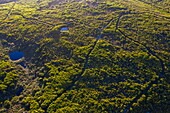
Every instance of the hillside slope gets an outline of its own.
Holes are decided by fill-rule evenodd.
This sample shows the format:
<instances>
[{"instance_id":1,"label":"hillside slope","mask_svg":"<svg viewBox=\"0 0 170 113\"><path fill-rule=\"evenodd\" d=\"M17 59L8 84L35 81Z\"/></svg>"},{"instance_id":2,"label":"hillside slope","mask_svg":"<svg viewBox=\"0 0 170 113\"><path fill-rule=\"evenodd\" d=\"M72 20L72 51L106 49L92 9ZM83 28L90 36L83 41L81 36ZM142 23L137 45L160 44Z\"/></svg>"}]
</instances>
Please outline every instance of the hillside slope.
<instances>
[{"instance_id":1,"label":"hillside slope","mask_svg":"<svg viewBox=\"0 0 170 113\"><path fill-rule=\"evenodd\" d=\"M14 1L4 0L0 4L0 112L5 113L58 113L138 113L168 113L170 110L170 57L170 23L169 0L91 0L18 0ZM24 58L17 61L11 61L9 54L15 51L19 51L24 53ZM25 68L19 64L24 63ZM63 27L66 31L61 31Z\"/></svg>"}]
</instances>

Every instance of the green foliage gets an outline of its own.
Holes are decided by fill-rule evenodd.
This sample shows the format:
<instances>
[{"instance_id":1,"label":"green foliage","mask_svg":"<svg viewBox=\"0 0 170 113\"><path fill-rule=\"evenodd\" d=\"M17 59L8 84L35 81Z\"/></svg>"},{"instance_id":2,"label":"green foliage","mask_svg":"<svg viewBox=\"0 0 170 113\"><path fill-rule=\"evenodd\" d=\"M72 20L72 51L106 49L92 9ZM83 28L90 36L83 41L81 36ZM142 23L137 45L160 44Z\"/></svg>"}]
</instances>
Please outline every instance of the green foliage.
<instances>
[{"instance_id":1,"label":"green foliage","mask_svg":"<svg viewBox=\"0 0 170 113\"><path fill-rule=\"evenodd\" d=\"M15 85L17 80L18 76L19 75L15 74L15 71L12 71L8 72L8 70L13 70L13 67L11 67L9 62L5 61L7 62L3 61L0 61L0 70L1 68L0 75L0 92L5 92L8 90L6 89L13 88L14 88Z\"/></svg>"},{"instance_id":2,"label":"green foliage","mask_svg":"<svg viewBox=\"0 0 170 113\"><path fill-rule=\"evenodd\" d=\"M151 0L89 0L81 1L71 0L67 1L57 0L24 0L13 2L6 0L7 3L0 2L0 40L3 39L0 43L0 112L19 112L42 113L48 112L51 113L74 113L83 112L106 113L118 113L123 112L127 107L130 113L141 112L139 113L150 112L169 112L169 105L170 81L169 77L170 67L169 39L170 35L169 22L169 4L168 0L155 1ZM25 55L25 60L27 67L24 69L10 61L8 56L11 51L23 51ZM59 31L63 27L68 27L70 31L64 32Z\"/></svg>"}]
</instances>

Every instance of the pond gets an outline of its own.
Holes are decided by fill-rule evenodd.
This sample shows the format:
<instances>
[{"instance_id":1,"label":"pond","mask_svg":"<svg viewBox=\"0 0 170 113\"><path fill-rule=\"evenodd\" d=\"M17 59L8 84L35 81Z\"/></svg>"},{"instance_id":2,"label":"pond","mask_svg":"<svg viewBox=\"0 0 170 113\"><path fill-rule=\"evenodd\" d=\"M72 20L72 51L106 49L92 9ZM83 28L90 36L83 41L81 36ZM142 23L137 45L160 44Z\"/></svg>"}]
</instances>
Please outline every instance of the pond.
<instances>
[{"instance_id":1,"label":"pond","mask_svg":"<svg viewBox=\"0 0 170 113\"><path fill-rule=\"evenodd\" d=\"M11 60L14 61L21 59L23 56L24 58L24 53L22 52L16 51L11 53L10 52L10 56L9 54Z\"/></svg>"},{"instance_id":2,"label":"pond","mask_svg":"<svg viewBox=\"0 0 170 113\"><path fill-rule=\"evenodd\" d=\"M63 27L63 29L62 27L60 31L68 31L70 30L66 27Z\"/></svg>"},{"instance_id":3,"label":"pond","mask_svg":"<svg viewBox=\"0 0 170 113\"><path fill-rule=\"evenodd\" d=\"M23 52L15 51L16 52L11 52L9 56L11 57L9 58L13 61L16 61L21 59L22 58L24 57L24 53ZM24 62L24 61L19 62L19 61L17 62L19 63L15 63L20 65L25 68L26 68L26 66Z\"/></svg>"}]
</instances>

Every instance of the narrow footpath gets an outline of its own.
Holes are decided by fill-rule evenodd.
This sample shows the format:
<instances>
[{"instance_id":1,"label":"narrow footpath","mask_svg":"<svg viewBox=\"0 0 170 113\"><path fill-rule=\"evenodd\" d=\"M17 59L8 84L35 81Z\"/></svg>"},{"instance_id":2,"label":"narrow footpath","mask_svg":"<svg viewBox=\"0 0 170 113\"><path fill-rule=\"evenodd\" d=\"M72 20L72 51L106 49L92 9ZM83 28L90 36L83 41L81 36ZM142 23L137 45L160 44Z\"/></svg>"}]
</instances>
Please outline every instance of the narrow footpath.
<instances>
[{"instance_id":1,"label":"narrow footpath","mask_svg":"<svg viewBox=\"0 0 170 113\"><path fill-rule=\"evenodd\" d=\"M155 51L151 50L151 48L150 48L138 41L137 41L130 37L126 35L123 31L119 29L119 24L120 18L124 15L120 15L118 18L116 25L116 30L114 31L117 31L126 38L132 41L137 44L142 46L145 47L145 48L149 54L150 54L155 57L155 60L156 58L159 62L161 66L161 68L159 76L156 78L154 79L156 80L150 81L151 82L147 85L149 86L144 87L146 88L142 90L129 104L127 104L122 113L127 113L129 112L131 107L132 107L133 103L135 103L141 98L143 94L145 94L149 91L153 84L157 84L159 80L163 77L164 77L165 73L165 67L164 63L165 64L163 60L157 55Z\"/></svg>"},{"instance_id":2,"label":"narrow footpath","mask_svg":"<svg viewBox=\"0 0 170 113\"><path fill-rule=\"evenodd\" d=\"M63 94L72 89L72 88L76 83L76 82L80 80L80 79L84 74L86 70L88 67L88 63L90 55L96 46L99 40L101 39L102 35L104 29L107 28L108 24L109 26L111 22L112 24L113 19L111 19L107 24L107 25L101 28L98 28L98 29L100 32L97 38L96 39L96 40L92 46L92 48L91 48L86 56L86 57L83 68L82 69L81 73L74 75L71 85L69 86L60 93L59 93L57 97L52 100L52 103L54 101L63 95ZM45 110L45 113L47 113L47 108L43 110ZM48 106L51 104L50 102Z\"/></svg>"}]
</instances>

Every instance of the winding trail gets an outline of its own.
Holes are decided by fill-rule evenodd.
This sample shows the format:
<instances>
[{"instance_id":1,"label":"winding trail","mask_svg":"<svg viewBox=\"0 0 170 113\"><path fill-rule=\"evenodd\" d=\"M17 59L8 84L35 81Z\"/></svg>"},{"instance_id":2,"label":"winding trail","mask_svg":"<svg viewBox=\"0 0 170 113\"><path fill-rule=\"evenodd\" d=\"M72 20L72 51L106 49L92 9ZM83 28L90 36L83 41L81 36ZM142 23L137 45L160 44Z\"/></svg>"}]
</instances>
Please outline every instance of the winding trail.
<instances>
[{"instance_id":1,"label":"winding trail","mask_svg":"<svg viewBox=\"0 0 170 113\"><path fill-rule=\"evenodd\" d=\"M53 99L52 102L56 100L63 95L63 94L72 89L72 88L76 83L76 82L80 80L80 79L84 74L86 70L88 67L88 63L90 55L96 46L101 37L102 37L103 29L107 28L108 24L109 26L110 24L113 20L113 17L108 23L107 25L101 28L98 28L98 29L100 32L97 38L96 39L96 40L92 46L90 47L92 47L89 51L85 58L85 62L83 67L81 73L74 75L73 78L71 85L70 85L66 88L60 93L59 92L58 96ZM48 108L44 109L45 111L45 113L49 113L47 111ZM50 102L47 106L49 107L51 103Z\"/></svg>"},{"instance_id":2,"label":"winding trail","mask_svg":"<svg viewBox=\"0 0 170 113\"><path fill-rule=\"evenodd\" d=\"M8 12L4 18L4 19L1 20L6 20L10 15L12 11L13 10L15 5L16 5L16 1L15 1L12 6L8 11Z\"/></svg>"},{"instance_id":3,"label":"winding trail","mask_svg":"<svg viewBox=\"0 0 170 113\"><path fill-rule=\"evenodd\" d=\"M1 20L0 24L4 23L5 20L11 15L12 11L13 10L15 5L16 5L17 1L15 1L12 6L8 11L8 12L5 17Z\"/></svg>"},{"instance_id":4,"label":"winding trail","mask_svg":"<svg viewBox=\"0 0 170 113\"><path fill-rule=\"evenodd\" d=\"M32 20L37 21L41 23L55 27L56 25L43 21L40 20L35 18L28 18L21 14L22 17L27 20Z\"/></svg>"},{"instance_id":5,"label":"winding trail","mask_svg":"<svg viewBox=\"0 0 170 113\"><path fill-rule=\"evenodd\" d=\"M123 15L120 15L118 18L116 25L116 29L115 31L117 30L126 38L132 41L137 44L142 46L145 47L145 48L149 54L152 54L150 55L155 56L155 60L156 58L159 62L161 66L161 70L159 76L149 83L147 87L140 92L132 101L128 104L127 105L123 111L122 113L128 113L133 104L134 102L135 104L138 100L139 99L141 98L143 94L145 94L149 91L153 84L157 84L159 80L163 77L164 77L165 73L165 68L164 61L155 53L156 52L152 50L144 44L140 43L140 42L135 40L132 38L131 38L124 33L123 31L118 28L120 19Z\"/></svg>"},{"instance_id":6,"label":"winding trail","mask_svg":"<svg viewBox=\"0 0 170 113\"><path fill-rule=\"evenodd\" d=\"M138 44L139 45L141 45L145 47L145 48L148 52L150 54L156 57L156 59L158 59L161 65L161 71L159 75L160 76L154 79L156 80L151 81L145 89L140 92L141 93L137 95L126 107L122 113L128 113L134 102L135 104L138 100L139 99L143 96L142 95L147 93L152 86L153 84L157 84L160 79L165 75L165 66L163 61L159 56L155 54L155 52L150 49L150 48L143 44L137 41L136 41L133 39L125 35L124 32L123 32L119 29L117 29L123 36Z\"/></svg>"}]
</instances>

